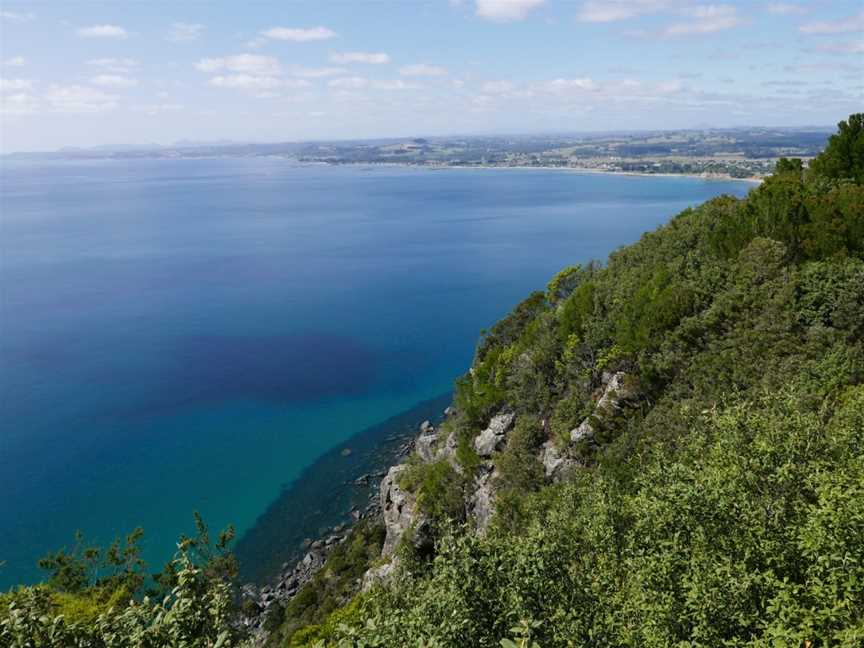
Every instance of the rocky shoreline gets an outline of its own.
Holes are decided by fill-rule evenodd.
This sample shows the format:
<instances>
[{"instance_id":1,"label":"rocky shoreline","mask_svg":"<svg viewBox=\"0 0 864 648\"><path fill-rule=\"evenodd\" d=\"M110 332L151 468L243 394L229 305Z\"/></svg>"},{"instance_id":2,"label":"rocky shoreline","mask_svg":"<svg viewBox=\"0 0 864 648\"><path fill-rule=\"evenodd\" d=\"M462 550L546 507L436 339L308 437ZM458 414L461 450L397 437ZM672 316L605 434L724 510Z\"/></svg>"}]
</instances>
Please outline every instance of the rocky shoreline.
<instances>
[{"instance_id":1,"label":"rocky shoreline","mask_svg":"<svg viewBox=\"0 0 864 648\"><path fill-rule=\"evenodd\" d=\"M345 487L368 492L366 505L354 505L344 513L345 521L328 528L316 536L305 538L301 545L302 557L295 561L283 562L276 576L263 585L247 583L240 587L244 613L242 624L258 641L259 646L266 640L267 634L264 626L271 607L275 605L283 606L301 591L325 565L332 551L348 539L354 526L359 522L370 518L383 518L383 502L390 489L388 485L393 469L403 465L405 461L424 439L436 431L430 419L425 419L419 425L415 424L407 434L388 435L383 441L391 447L389 464L383 469L365 472L341 485ZM349 445L339 451L345 458L353 453ZM453 413L452 408L448 407L440 413L441 419ZM357 589L363 586L364 582L357 582Z\"/></svg>"},{"instance_id":2,"label":"rocky shoreline","mask_svg":"<svg viewBox=\"0 0 864 648\"><path fill-rule=\"evenodd\" d=\"M349 521L329 528L317 538L304 540L304 554L299 561L283 563L277 579L260 589L250 584L243 587L245 617L244 624L261 646L267 639L266 618L273 605L285 606L326 565L330 552L349 539L355 524L369 518L380 518L385 533L379 560L353 582L353 591L364 591L393 574L401 560L396 548L406 536L420 554L433 551L434 541L429 516L420 509L415 494L400 486L400 473L409 469L408 457L414 454L421 465L445 461L461 476L463 469L456 458L457 440L453 430L445 437L430 420L423 420L409 437L399 442L389 469L363 474L353 480L353 485L369 488L368 501L362 508L355 506L348 513ZM635 405L641 397L638 381L624 372L603 372L595 391L593 412L571 431L563 445L549 438L536 452L548 482L564 481L585 462L578 454L578 446L596 446L598 431L620 417L624 410ZM473 438L473 447L480 462L464 500L466 518L475 533L486 533L495 509L497 468L494 457L506 447L517 416L511 409L505 407L489 419L487 426ZM442 421L456 413L449 405L441 414Z\"/></svg>"}]
</instances>

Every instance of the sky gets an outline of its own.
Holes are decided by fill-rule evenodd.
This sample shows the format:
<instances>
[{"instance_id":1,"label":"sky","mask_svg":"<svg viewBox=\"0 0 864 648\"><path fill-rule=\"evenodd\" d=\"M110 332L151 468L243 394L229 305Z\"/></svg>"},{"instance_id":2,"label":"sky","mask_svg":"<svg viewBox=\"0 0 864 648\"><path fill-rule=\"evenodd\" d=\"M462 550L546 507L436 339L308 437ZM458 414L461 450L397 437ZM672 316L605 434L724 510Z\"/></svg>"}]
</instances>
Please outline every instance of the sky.
<instances>
[{"instance_id":1,"label":"sky","mask_svg":"<svg viewBox=\"0 0 864 648\"><path fill-rule=\"evenodd\" d=\"M707 2L692 0L377 0L249 0L53 1L0 0L0 151L49 150L70 146L168 144L177 141L282 141L474 134L517 134L745 126L829 126L864 107L864 1Z\"/></svg>"}]
</instances>

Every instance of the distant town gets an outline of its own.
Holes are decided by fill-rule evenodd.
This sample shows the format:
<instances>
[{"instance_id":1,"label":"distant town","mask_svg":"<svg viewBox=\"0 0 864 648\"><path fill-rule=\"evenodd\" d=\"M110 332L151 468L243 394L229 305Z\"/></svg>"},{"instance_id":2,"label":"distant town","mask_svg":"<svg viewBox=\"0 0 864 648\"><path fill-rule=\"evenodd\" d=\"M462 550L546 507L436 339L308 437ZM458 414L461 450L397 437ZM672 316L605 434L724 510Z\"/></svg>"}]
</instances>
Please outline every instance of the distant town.
<instances>
[{"instance_id":1,"label":"distant town","mask_svg":"<svg viewBox=\"0 0 864 648\"><path fill-rule=\"evenodd\" d=\"M409 165L435 168L446 167L564 168L601 172L645 174L680 174L710 177L760 178L770 173L780 157L813 158L824 146L832 129L815 127L808 129L762 128L719 129L580 134L504 136L461 136L345 141L325 141L266 143L218 142L214 143L182 142L167 146L102 147L90 149L64 149L51 153L17 153L3 156L7 159L88 159L274 157L307 164Z\"/></svg>"}]
</instances>

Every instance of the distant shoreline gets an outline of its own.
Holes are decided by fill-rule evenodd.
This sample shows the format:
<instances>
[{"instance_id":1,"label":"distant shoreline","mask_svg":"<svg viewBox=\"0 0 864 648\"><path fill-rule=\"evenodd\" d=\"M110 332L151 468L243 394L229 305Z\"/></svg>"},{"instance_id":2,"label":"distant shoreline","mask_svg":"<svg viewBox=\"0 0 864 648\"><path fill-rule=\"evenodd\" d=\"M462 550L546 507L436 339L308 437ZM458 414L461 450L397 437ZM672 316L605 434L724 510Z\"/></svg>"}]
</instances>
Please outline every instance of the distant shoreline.
<instances>
[{"instance_id":1,"label":"distant shoreline","mask_svg":"<svg viewBox=\"0 0 864 648\"><path fill-rule=\"evenodd\" d=\"M651 177L688 178L713 181L739 181L759 185L765 178L756 176L738 177L723 173L711 174L689 173L654 173L638 171L608 170L589 167L512 165L414 164L406 162L334 162L323 160L299 160L295 158L281 155L235 156L203 155L178 157L146 156L132 158L100 157L76 158L48 158L44 160L15 160L28 163L37 163L41 161L56 162L127 162L131 160L150 161L163 161L238 160L260 159L265 160L279 160L293 163L297 166L362 167L407 168L435 171L451 169L466 170L494 170L557 171L581 174L608 175L643 177Z\"/></svg>"},{"instance_id":2,"label":"distant shoreline","mask_svg":"<svg viewBox=\"0 0 864 648\"><path fill-rule=\"evenodd\" d=\"M730 181L741 181L759 184L765 179L754 176L740 178L734 177L728 174L713 174L707 175L691 173L655 173L599 169L588 167L535 166L508 166L492 165L486 166L452 165L433 166L421 165L403 165L395 162L393 166L403 166L434 169L502 169L557 171L562 171L580 174L609 175L644 177L680 177L707 180Z\"/></svg>"},{"instance_id":3,"label":"distant shoreline","mask_svg":"<svg viewBox=\"0 0 864 648\"><path fill-rule=\"evenodd\" d=\"M726 174L669 173L656 173L600 169L589 167L537 166L515 165L511 166L497 165L449 165L413 164L401 162L331 162L323 161L295 161L302 166L363 167L378 167L409 168L438 171L451 169L468 170L518 170L557 171L581 174L608 175L643 177L689 178L702 180L731 181L740 181L758 185L763 182L764 178L756 176L736 177ZM270 159L291 159L274 156Z\"/></svg>"}]
</instances>

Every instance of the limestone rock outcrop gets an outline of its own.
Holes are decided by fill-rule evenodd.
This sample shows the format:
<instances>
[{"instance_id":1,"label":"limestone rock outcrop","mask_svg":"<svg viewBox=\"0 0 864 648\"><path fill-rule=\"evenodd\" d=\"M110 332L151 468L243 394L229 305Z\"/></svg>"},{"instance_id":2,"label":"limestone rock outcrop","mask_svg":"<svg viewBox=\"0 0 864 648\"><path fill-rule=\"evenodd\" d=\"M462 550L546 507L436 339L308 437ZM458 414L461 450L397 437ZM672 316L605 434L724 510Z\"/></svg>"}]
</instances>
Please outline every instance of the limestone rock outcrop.
<instances>
[{"instance_id":1,"label":"limestone rock outcrop","mask_svg":"<svg viewBox=\"0 0 864 648\"><path fill-rule=\"evenodd\" d=\"M386 531L385 541L382 550L382 557L387 558L393 556L398 545L405 534L410 530L412 542L418 550L427 549L431 543L431 535L428 518L420 512L414 495L402 489L398 483L398 477L400 473L407 469L407 465L402 464L392 467L382 481L380 489L380 502L383 520Z\"/></svg>"},{"instance_id":2,"label":"limestone rock outcrop","mask_svg":"<svg viewBox=\"0 0 864 648\"><path fill-rule=\"evenodd\" d=\"M502 412L492 418L487 428L482 431L476 438L474 442L475 448L478 454L482 457L491 457L494 452L501 449L504 445L506 441L506 435L512 427L515 418L515 414L511 412Z\"/></svg>"}]
</instances>

